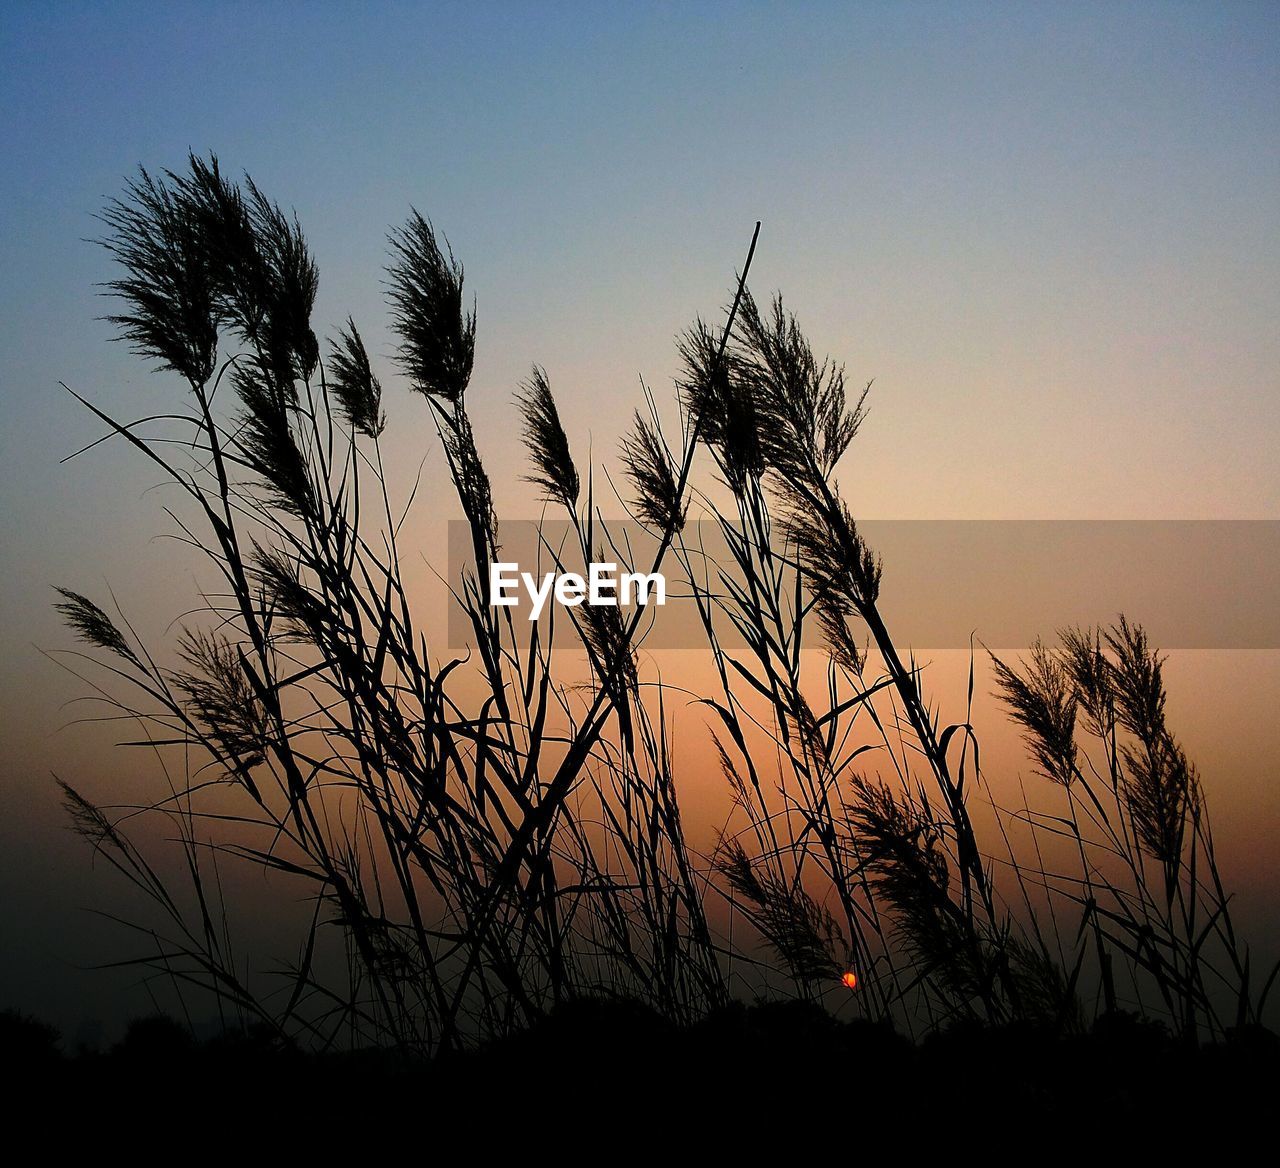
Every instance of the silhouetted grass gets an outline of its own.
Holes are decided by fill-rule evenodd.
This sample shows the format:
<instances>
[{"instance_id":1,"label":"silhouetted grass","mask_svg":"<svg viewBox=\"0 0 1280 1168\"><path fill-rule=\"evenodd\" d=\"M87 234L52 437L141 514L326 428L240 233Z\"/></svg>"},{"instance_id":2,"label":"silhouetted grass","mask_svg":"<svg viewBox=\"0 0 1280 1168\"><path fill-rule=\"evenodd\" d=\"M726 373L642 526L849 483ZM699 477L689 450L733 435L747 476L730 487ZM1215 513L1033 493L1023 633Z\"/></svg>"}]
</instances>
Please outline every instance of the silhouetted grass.
<instances>
[{"instance_id":1,"label":"silhouetted grass","mask_svg":"<svg viewBox=\"0 0 1280 1168\"><path fill-rule=\"evenodd\" d=\"M1050 1043L1106 1044L1135 1005L1183 1042L1256 1032L1275 972L1259 979L1234 928L1214 855L1201 780L1167 726L1160 660L1137 625L1070 634L1018 666L994 661L999 689L1046 779L1043 808L998 810L996 839L982 840L969 810L974 791L988 795L971 717L945 725L880 612L881 568L834 476L865 418L866 388L848 393L842 366L818 356L779 296L763 311L746 286L755 237L722 324L697 323L680 339L679 438L668 436L651 395L619 454L635 517L656 535L654 560L623 569L679 573L695 598L718 687L696 696L714 731L730 812L714 855L698 856L685 837L678 791L683 757L666 715L672 692L642 666L643 613L584 607L564 611L591 679L583 686L544 630L487 604L486 587L501 538L467 403L478 331L459 264L429 221L416 213L391 236L387 284L399 369L430 413L470 535L470 565L455 586L475 651L444 659L426 645L400 565L402 509L382 471L382 434L406 422L387 403L354 320L323 351L309 324L318 271L299 226L256 188L193 156L186 174L141 175L105 213L105 245L125 273L107 287L124 305L113 319L123 340L186 382L163 433L85 405L177 489L176 523L219 578L165 657L81 593L61 589L63 616L136 696L113 699L149 748L178 763L151 806L109 813L64 784L71 819L96 849L155 903L163 923L142 923L139 963L154 976L212 993L274 1052L380 1048L403 1060L488 1045L473 1065L491 1070L525 1060L606 1060L614 1074L674 1061L732 1078L735 1059L775 1061L836 1080L872 1061L925 1076L963 1049L975 1075ZM625 558L593 495L594 473L575 462L546 372L538 366L516 397L536 483L584 561ZM255 863L305 893L315 911L280 984L269 985L240 958L221 894L220 864ZM165 821L183 861L186 888L172 888L123 828L137 814ZM1010 849L1014 821L1068 839L1081 867L1072 877ZM694 508L719 527L729 556L707 564L685 520ZM807 682L800 656L816 637L827 653L823 684ZM335 934L346 957L337 976L317 955ZM1123 1040L1136 1051L1155 1031L1137 1027ZM734 1005L764 992L791 1003ZM895 1034L939 1034L919 1049Z\"/></svg>"}]
</instances>

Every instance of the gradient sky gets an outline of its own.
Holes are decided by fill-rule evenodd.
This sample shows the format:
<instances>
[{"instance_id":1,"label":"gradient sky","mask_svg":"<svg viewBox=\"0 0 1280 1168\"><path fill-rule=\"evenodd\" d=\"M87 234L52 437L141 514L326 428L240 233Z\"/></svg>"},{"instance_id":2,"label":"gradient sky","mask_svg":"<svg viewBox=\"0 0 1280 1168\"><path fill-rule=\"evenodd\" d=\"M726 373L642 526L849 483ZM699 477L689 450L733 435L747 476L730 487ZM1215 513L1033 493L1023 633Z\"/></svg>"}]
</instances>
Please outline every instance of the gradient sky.
<instances>
[{"instance_id":1,"label":"gradient sky","mask_svg":"<svg viewBox=\"0 0 1280 1168\"><path fill-rule=\"evenodd\" d=\"M427 454L421 543L439 547L448 510L443 472L423 410L391 377L380 281L386 230L415 206L434 220L464 262L480 313L472 412L501 513L530 513L509 394L535 360L547 366L576 452L607 459L638 398L638 374L668 394L675 332L723 303L756 219L764 220L752 285L786 292L818 345L844 360L854 381L876 378L871 417L841 479L860 515L899 518L1280 518L1280 6L1273 4L320 4L5 4L0 9L0 371L4 642L0 914L40 937L25 965L7 954L0 999L70 1019L65 921L77 848L59 834L49 769L84 764L84 731L54 732L69 715L57 706L83 690L34 651L69 643L48 609L52 582L131 598L144 631L160 634L176 611L172 552L152 538L165 524L149 473L111 444L63 466L58 461L99 434L59 379L125 417L168 406L177 388L108 340L94 284L111 276L91 217L137 165L181 168L187 150L212 151L300 214L322 269L317 332L354 314L388 375L392 465L404 476ZM1189 689L1178 699L1235 775L1253 754L1238 742L1280 689L1274 653L1175 665ZM1265 698L1222 710L1222 681L1242 669ZM1264 826L1241 805L1237 818L1257 850Z\"/></svg>"}]
</instances>

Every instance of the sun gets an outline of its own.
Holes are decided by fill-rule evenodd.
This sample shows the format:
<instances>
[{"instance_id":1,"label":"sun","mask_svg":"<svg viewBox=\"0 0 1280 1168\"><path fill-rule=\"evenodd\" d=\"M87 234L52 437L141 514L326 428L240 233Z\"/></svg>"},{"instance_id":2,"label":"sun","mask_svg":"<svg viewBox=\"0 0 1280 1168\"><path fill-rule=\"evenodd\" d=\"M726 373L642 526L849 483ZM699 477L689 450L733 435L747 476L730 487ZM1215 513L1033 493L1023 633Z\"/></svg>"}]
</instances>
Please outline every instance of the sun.
<instances>
[{"instance_id":1,"label":"sun","mask_svg":"<svg viewBox=\"0 0 1280 1168\"><path fill-rule=\"evenodd\" d=\"M846 971L840 979L842 984L851 990L857 989L859 982L856 973L852 971Z\"/></svg>"}]
</instances>

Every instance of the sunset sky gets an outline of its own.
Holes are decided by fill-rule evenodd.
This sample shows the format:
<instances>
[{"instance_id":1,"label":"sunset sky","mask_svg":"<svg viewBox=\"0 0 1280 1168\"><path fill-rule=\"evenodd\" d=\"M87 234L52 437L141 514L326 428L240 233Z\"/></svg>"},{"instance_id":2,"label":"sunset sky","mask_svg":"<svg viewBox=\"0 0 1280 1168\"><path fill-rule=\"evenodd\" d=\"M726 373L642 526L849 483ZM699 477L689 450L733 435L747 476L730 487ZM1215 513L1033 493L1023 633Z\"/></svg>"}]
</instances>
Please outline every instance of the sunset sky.
<instances>
[{"instance_id":1,"label":"sunset sky","mask_svg":"<svg viewBox=\"0 0 1280 1168\"><path fill-rule=\"evenodd\" d=\"M76 4L6 5L0 15L0 369L4 643L0 800L0 999L67 1026L137 1007L125 979L78 971L111 950L110 931L81 912L101 887L80 844L62 828L51 771L97 793L143 789L133 761L102 752L110 727L57 728L88 711L64 705L87 690L39 653L72 644L50 608L54 583L118 599L142 632L157 639L193 599L191 570L172 546L153 474L112 442L60 465L101 431L59 380L123 418L170 409L180 388L110 340L95 285L113 276L93 217L138 166L181 169L188 150L211 152L298 213L321 268L315 330L324 337L350 313L364 332L386 385L392 479L406 492L424 455L424 487L411 533L427 560L444 547L446 521L457 516L426 409L394 375L381 284L386 232L417 206L451 241L479 307L472 414L501 515L535 515L510 395L535 361L547 368L576 455L609 465L645 381L668 403L677 331L724 305L757 219L763 224L751 282L759 294L781 288L819 348L844 361L855 384L875 378L870 418L841 471L841 484L859 517L881 519L1280 519L1280 7L1270 3L1151 4ZM1280 652L1178 652L1169 665L1173 723L1202 769L1227 865L1256 920L1274 921L1280 778L1272 726L1280 687ZM938 654L940 701L962 700L967 654ZM1011 737L995 728L989 766L1029 770ZM422 565L423 605L443 603ZM691 801L712 809L719 792L698 790Z\"/></svg>"}]
</instances>

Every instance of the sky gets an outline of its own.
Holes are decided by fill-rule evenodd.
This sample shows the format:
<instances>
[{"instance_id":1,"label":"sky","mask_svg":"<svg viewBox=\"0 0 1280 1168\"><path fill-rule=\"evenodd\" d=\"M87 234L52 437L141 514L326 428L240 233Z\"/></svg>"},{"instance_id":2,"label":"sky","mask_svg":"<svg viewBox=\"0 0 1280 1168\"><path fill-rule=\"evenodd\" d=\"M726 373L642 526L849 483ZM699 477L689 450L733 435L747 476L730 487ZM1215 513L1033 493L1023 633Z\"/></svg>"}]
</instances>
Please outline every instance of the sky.
<instances>
[{"instance_id":1,"label":"sky","mask_svg":"<svg viewBox=\"0 0 1280 1168\"><path fill-rule=\"evenodd\" d=\"M404 481L425 457L421 546L440 547L449 511L445 474L422 406L394 379L381 285L386 233L415 207L433 219L463 262L480 319L471 411L501 514L533 514L510 395L535 361L547 367L576 453L606 463L640 398L640 376L668 401L677 331L724 305L756 220L763 221L752 286L783 291L819 347L839 357L856 383L875 378L870 418L840 478L860 517L897 519L1280 519L1280 230L1280 7L1268 3L1044 4L4 4L0 7L0 517L3 660L0 913L27 942L6 955L0 997L63 1021L113 1009L105 983L79 971L106 934L75 906L93 898L94 878L59 823L51 770L142 781L102 747L103 728L69 727L82 686L39 652L69 645L50 609L51 584L116 592L144 632L160 637L181 607L173 586L190 580L170 545L152 477L113 443L61 463L100 432L59 380L123 417L164 410L179 388L113 343L96 285L112 275L93 216L138 167L181 169L188 151L211 152L299 214L321 267L317 332L355 316L387 381L391 467ZM1191 739L1225 775L1227 816L1248 855L1264 855L1276 809L1274 748L1261 733L1280 687L1276 653L1183 654L1170 667Z\"/></svg>"}]
</instances>

